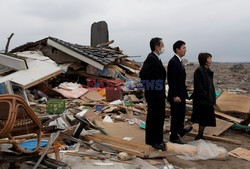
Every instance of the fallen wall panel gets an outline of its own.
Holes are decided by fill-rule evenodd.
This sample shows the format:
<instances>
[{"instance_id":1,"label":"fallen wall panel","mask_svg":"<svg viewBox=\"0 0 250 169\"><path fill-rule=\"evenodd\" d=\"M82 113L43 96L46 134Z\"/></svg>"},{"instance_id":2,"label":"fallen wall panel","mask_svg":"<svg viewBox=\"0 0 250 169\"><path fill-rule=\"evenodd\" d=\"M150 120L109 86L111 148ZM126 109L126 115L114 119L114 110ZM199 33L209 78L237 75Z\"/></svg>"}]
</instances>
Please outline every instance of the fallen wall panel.
<instances>
[{"instance_id":1,"label":"fallen wall panel","mask_svg":"<svg viewBox=\"0 0 250 169\"><path fill-rule=\"evenodd\" d=\"M47 61L32 60L27 62L29 69L25 70L21 70L6 76L0 78L0 82L4 82L8 80L10 80L19 84L20 84L26 89L28 88L36 85L51 78L52 77L59 75L61 73L61 69L55 65L55 64L48 61Z\"/></svg>"}]
</instances>

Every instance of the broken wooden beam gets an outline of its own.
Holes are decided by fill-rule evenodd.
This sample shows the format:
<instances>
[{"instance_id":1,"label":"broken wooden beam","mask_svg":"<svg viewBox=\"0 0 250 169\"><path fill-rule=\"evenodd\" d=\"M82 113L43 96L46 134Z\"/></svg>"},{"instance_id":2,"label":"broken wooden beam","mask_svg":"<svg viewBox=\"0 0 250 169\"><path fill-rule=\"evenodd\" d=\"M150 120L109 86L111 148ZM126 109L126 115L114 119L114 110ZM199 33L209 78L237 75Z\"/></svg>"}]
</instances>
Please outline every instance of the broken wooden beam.
<instances>
[{"instance_id":1,"label":"broken wooden beam","mask_svg":"<svg viewBox=\"0 0 250 169\"><path fill-rule=\"evenodd\" d=\"M233 139L222 137L208 135L204 135L204 138L210 140L223 142L237 144L237 145L241 145L242 144L240 140ZM196 134L194 133L187 133L187 135L192 136L196 136Z\"/></svg>"},{"instance_id":2,"label":"broken wooden beam","mask_svg":"<svg viewBox=\"0 0 250 169\"><path fill-rule=\"evenodd\" d=\"M242 119L240 119L229 115L221 112L215 111L215 114L228 120L236 123L240 123L244 120Z\"/></svg>"},{"instance_id":3,"label":"broken wooden beam","mask_svg":"<svg viewBox=\"0 0 250 169\"><path fill-rule=\"evenodd\" d=\"M14 33L10 33L12 34L8 37L7 43L5 49L5 53L8 53L8 50L11 38L13 37Z\"/></svg>"},{"instance_id":4,"label":"broken wooden beam","mask_svg":"<svg viewBox=\"0 0 250 169\"><path fill-rule=\"evenodd\" d=\"M83 137L86 139L104 143L114 149L118 151L126 152L132 155L136 155L136 156L144 158L149 157L150 153L154 151L153 147L150 146L145 144L141 144L124 140L114 137L102 135L103 134L93 134L95 135L90 135Z\"/></svg>"}]
</instances>

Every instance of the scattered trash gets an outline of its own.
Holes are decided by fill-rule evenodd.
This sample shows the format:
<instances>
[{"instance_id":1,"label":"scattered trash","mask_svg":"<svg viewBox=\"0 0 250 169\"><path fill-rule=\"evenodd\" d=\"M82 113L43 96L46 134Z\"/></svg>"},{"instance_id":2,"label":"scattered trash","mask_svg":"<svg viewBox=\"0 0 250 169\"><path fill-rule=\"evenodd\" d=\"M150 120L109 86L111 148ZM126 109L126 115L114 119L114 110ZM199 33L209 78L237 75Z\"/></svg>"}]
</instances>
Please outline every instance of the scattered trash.
<instances>
[{"instance_id":1,"label":"scattered trash","mask_svg":"<svg viewBox=\"0 0 250 169\"><path fill-rule=\"evenodd\" d=\"M128 154L129 153L124 152L120 152L118 155L118 159L124 161L130 160L136 157Z\"/></svg>"},{"instance_id":2,"label":"scattered trash","mask_svg":"<svg viewBox=\"0 0 250 169\"><path fill-rule=\"evenodd\" d=\"M31 139L33 140L27 140L21 143L20 142L20 146L24 148L30 150L34 150L37 146L37 142L38 144L37 140ZM48 141L44 140L42 140L40 144L40 147L46 147L48 143Z\"/></svg>"},{"instance_id":3,"label":"scattered trash","mask_svg":"<svg viewBox=\"0 0 250 169\"><path fill-rule=\"evenodd\" d=\"M146 123L145 122L141 122L139 125L140 128L142 129L146 129Z\"/></svg>"},{"instance_id":4,"label":"scattered trash","mask_svg":"<svg viewBox=\"0 0 250 169\"><path fill-rule=\"evenodd\" d=\"M250 126L243 125L236 123L234 123L232 127L232 128L237 130L241 130L248 133L250 132Z\"/></svg>"},{"instance_id":5,"label":"scattered trash","mask_svg":"<svg viewBox=\"0 0 250 169\"><path fill-rule=\"evenodd\" d=\"M123 140L130 141L134 138L132 137L124 137Z\"/></svg>"},{"instance_id":6,"label":"scattered trash","mask_svg":"<svg viewBox=\"0 0 250 169\"><path fill-rule=\"evenodd\" d=\"M109 116L105 116L105 119L104 117L103 122L111 122L112 124L113 121L111 117Z\"/></svg>"},{"instance_id":7,"label":"scattered trash","mask_svg":"<svg viewBox=\"0 0 250 169\"><path fill-rule=\"evenodd\" d=\"M46 107L46 112L49 114L62 114L65 110L65 102L64 100L54 99L50 99L52 100L48 100Z\"/></svg>"},{"instance_id":8,"label":"scattered trash","mask_svg":"<svg viewBox=\"0 0 250 169\"><path fill-rule=\"evenodd\" d=\"M97 166L113 166L115 164L111 162L95 162L94 164Z\"/></svg>"},{"instance_id":9,"label":"scattered trash","mask_svg":"<svg viewBox=\"0 0 250 169\"><path fill-rule=\"evenodd\" d=\"M104 105L96 105L95 107L97 112L101 112L104 107Z\"/></svg>"}]
</instances>

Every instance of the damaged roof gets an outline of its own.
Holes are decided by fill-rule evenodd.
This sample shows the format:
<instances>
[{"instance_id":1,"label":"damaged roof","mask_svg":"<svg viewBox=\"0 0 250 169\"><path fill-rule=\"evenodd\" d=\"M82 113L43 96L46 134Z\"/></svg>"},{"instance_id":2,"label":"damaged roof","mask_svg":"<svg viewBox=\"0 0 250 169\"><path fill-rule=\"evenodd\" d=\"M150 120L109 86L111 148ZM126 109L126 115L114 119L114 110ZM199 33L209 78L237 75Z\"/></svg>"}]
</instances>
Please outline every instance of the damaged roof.
<instances>
[{"instance_id":1,"label":"damaged roof","mask_svg":"<svg viewBox=\"0 0 250 169\"><path fill-rule=\"evenodd\" d=\"M68 54L95 67L99 69L103 70L104 66L105 66L114 62L119 58L127 57L127 55L125 55L118 49L120 48L102 47L97 47L85 46L64 41L60 39L52 37L48 37L41 40L34 42L30 42L26 44L20 46L10 51L11 53L24 51L29 49L31 48L35 49L39 49L39 45L47 45L51 46Z\"/></svg>"}]
</instances>

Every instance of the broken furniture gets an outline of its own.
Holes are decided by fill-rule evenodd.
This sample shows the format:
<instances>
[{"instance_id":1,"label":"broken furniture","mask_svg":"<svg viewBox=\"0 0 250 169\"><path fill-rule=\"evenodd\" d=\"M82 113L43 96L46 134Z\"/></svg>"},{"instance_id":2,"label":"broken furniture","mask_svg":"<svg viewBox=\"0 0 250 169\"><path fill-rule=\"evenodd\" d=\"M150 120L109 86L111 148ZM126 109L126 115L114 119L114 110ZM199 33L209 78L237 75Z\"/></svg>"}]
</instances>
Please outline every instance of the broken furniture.
<instances>
[{"instance_id":1,"label":"broken furniture","mask_svg":"<svg viewBox=\"0 0 250 169\"><path fill-rule=\"evenodd\" d=\"M16 95L9 94L0 95L0 138L8 138L9 140L13 145L17 151L25 153L33 153L39 150L41 139L41 132L42 126L39 119L33 111L28 105L20 96ZM14 136L18 136L28 134L32 134L32 133L37 135L37 145L35 149L33 150L29 150L25 149L19 145L17 140L15 140Z\"/></svg>"},{"instance_id":2,"label":"broken furniture","mask_svg":"<svg viewBox=\"0 0 250 169\"><path fill-rule=\"evenodd\" d=\"M16 162L21 162L29 160L36 161L38 160L40 156L39 153L41 141L42 129L42 125L40 121L36 115L33 111L28 105L20 96L16 95L9 94L0 95L0 140L0 144L5 143L12 144L14 149L12 154L18 154L18 157L13 156L12 160L9 159L10 154L2 152L0 160L0 164L7 162L14 166ZM34 149L25 149L20 143L24 141L16 138L18 137L23 136L28 134L33 134L36 136ZM53 164L53 159L48 161ZM48 159L47 155L46 157L47 161Z\"/></svg>"}]
</instances>

